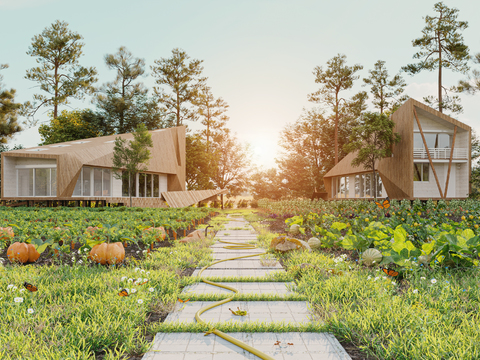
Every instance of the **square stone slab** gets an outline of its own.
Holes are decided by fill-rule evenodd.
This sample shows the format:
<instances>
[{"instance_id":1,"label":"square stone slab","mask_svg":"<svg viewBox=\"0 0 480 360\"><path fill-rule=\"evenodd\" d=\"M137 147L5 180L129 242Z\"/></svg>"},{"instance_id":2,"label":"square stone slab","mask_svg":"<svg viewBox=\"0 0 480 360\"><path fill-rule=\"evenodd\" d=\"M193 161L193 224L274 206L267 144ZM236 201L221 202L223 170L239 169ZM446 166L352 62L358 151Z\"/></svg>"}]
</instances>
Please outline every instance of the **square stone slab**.
<instances>
[{"instance_id":1,"label":"square stone slab","mask_svg":"<svg viewBox=\"0 0 480 360\"><path fill-rule=\"evenodd\" d=\"M232 301L216 307L207 311L201 315L201 318L207 322L217 323L218 322L247 322L251 321L268 322L272 322L301 323L310 321L310 314L305 301ZM188 323L195 322L195 313L203 307L213 304L215 302L199 301L193 301L185 304L177 303L177 309L168 315L165 322L173 322L178 321L184 323ZM237 311L237 307L248 312L246 316L239 316L233 315L229 308Z\"/></svg>"},{"instance_id":2,"label":"square stone slab","mask_svg":"<svg viewBox=\"0 0 480 360\"><path fill-rule=\"evenodd\" d=\"M288 333L226 333L229 335L271 356L277 360L351 360L351 358L332 334L326 333L305 333L292 332ZM205 336L201 333L158 333L155 337L152 348L144 356L142 360L198 360L202 359L217 360L260 360L260 358L218 336L212 335Z\"/></svg>"}]
</instances>

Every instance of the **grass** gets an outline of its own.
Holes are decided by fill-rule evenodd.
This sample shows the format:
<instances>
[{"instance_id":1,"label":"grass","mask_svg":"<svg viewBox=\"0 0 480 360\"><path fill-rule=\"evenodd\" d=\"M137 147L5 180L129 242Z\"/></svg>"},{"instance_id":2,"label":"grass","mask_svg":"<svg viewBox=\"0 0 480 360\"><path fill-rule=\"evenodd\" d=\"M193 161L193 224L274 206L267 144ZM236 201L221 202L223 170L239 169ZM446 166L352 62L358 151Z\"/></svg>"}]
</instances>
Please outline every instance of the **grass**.
<instances>
[{"instance_id":1,"label":"grass","mask_svg":"<svg viewBox=\"0 0 480 360\"><path fill-rule=\"evenodd\" d=\"M318 323L303 323L267 322L257 322L235 322L209 323L209 328L215 327L217 329L224 332L245 332L250 333L273 332L277 333L294 332L321 332L325 331L325 327ZM204 325L195 323L168 322L170 323L151 323L148 327L148 332L151 334L155 334L158 332L186 332L199 333L208 330Z\"/></svg>"},{"instance_id":2,"label":"grass","mask_svg":"<svg viewBox=\"0 0 480 360\"><path fill-rule=\"evenodd\" d=\"M273 294L268 294L242 293L238 293L233 296L233 301L306 301L306 296L301 294L295 293L283 295ZM215 294L181 294L191 300L189 301L219 301L225 299L227 296L231 296L231 293Z\"/></svg>"},{"instance_id":3,"label":"grass","mask_svg":"<svg viewBox=\"0 0 480 360\"><path fill-rule=\"evenodd\" d=\"M183 286L199 280L182 277L182 272L188 268L206 265L212 261L208 247L213 241L200 242L158 249L145 259L127 266L107 267L98 265L89 266L86 258L72 266L59 265L51 266L22 266L6 264L0 267L0 313L0 359L95 359L101 357L105 359L117 359L123 356L132 356L144 354L151 346L151 340L146 337L146 318L151 317L160 318L172 309ZM30 292L22 287L25 281L38 287L38 292ZM130 296L121 298L118 293L121 288L129 288ZM134 285L133 281L140 278L149 280L145 285Z\"/></svg>"},{"instance_id":4,"label":"grass","mask_svg":"<svg viewBox=\"0 0 480 360\"><path fill-rule=\"evenodd\" d=\"M293 253L285 262L288 272L297 277L297 291L307 297L307 301L313 306L315 315L325 323L327 331L331 332L340 340L352 342L365 352L380 359L480 359L480 351L476 345L480 342L479 309L480 290L479 269L457 270L426 269L420 266L412 265L412 271L408 270L405 280L399 283L381 272L379 268L368 269L317 251L310 253ZM335 275L313 268L304 270L300 274L295 266L304 263L309 263L321 269L334 269L342 271L343 275Z\"/></svg>"}]
</instances>

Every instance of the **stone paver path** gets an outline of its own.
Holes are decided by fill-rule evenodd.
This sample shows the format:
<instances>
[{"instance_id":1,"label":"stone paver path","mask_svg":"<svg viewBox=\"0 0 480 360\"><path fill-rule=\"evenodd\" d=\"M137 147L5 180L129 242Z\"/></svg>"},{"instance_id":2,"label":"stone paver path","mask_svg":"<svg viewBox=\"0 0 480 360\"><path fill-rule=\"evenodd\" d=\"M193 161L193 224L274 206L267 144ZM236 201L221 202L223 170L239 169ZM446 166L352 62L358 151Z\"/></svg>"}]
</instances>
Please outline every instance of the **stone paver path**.
<instances>
[{"instance_id":1,"label":"stone paver path","mask_svg":"<svg viewBox=\"0 0 480 360\"><path fill-rule=\"evenodd\" d=\"M352 360L334 336L327 333L307 333L291 332L287 333L227 333L231 336L253 347L278 360ZM206 336L202 333L157 333L152 348L144 355L143 360L235 360L240 359L259 360L260 358L237 346L213 334ZM308 305L305 301L232 301L207 311L200 317L211 324L222 322L277 322L298 324L310 321L311 317ZM273 266L262 266L259 256L223 262L203 271L202 278L239 276L262 277L268 274L285 271L278 262ZM234 287L241 293L290 295L295 288L294 283L269 282L219 282ZM222 240L248 244L256 241L256 235L253 229L243 218L231 217L231 221L226 224L226 230L219 231L216 237ZM193 323L195 313L201 308L214 302L202 301L192 301L185 304L177 303L177 309L168 315L165 322ZM213 257L217 260L252 254L264 254L264 249L233 250L224 248L227 244L217 242L211 247ZM188 298L188 293L201 294L225 294L227 298L233 292L204 283L199 283L185 288L183 292ZM227 308L237 309L247 310L247 316L234 316ZM200 269L196 269L193 275L197 275Z\"/></svg>"}]
</instances>

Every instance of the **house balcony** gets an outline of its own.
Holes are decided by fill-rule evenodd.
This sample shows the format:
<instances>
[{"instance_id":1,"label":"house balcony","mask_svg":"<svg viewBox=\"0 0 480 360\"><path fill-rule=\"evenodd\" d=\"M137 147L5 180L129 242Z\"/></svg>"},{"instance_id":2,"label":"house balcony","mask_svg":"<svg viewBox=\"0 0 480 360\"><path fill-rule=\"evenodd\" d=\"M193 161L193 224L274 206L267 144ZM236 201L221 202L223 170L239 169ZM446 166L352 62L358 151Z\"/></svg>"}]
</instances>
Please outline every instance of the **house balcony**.
<instances>
[{"instance_id":1,"label":"house balcony","mask_svg":"<svg viewBox=\"0 0 480 360\"><path fill-rule=\"evenodd\" d=\"M449 160L452 150L451 148L428 148L432 160ZM468 148L453 148L453 160L468 160ZM413 148L413 155L414 159L428 159L427 152L425 148Z\"/></svg>"}]
</instances>

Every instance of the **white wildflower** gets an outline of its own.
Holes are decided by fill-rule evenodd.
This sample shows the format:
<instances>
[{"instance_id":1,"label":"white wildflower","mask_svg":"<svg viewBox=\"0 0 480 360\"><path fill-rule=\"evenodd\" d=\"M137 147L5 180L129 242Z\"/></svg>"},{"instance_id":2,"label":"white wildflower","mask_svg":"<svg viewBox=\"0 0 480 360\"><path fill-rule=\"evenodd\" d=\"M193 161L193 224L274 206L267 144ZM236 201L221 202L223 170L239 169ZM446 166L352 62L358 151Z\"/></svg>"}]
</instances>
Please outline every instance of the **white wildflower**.
<instances>
[{"instance_id":1,"label":"white wildflower","mask_svg":"<svg viewBox=\"0 0 480 360\"><path fill-rule=\"evenodd\" d=\"M133 282L134 281L131 277L130 279L129 277L128 282Z\"/></svg>"},{"instance_id":2,"label":"white wildflower","mask_svg":"<svg viewBox=\"0 0 480 360\"><path fill-rule=\"evenodd\" d=\"M413 292L415 294L419 293L418 292L418 289L414 289Z\"/></svg>"},{"instance_id":3,"label":"white wildflower","mask_svg":"<svg viewBox=\"0 0 480 360\"><path fill-rule=\"evenodd\" d=\"M371 278L371 276L369 276L368 275L367 280L370 280Z\"/></svg>"},{"instance_id":4,"label":"white wildflower","mask_svg":"<svg viewBox=\"0 0 480 360\"><path fill-rule=\"evenodd\" d=\"M432 280L431 278L431 283L434 284L438 281L437 280L433 278Z\"/></svg>"},{"instance_id":5,"label":"white wildflower","mask_svg":"<svg viewBox=\"0 0 480 360\"><path fill-rule=\"evenodd\" d=\"M377 281L379 278L380 277L375 277L374 281Z\"/></svg>"},{"instance_id":6,"label":"white wildflower","mask_svg":"<svg viewBox=\"0 0 480 360\"><path fill-rule=\"evenodd\" d=\"M30 314L33 314L34 312L35 311L31 308L30 308L26 311Z\"/></svg>"},{"instance_id":7,"label":"white wildflower","mask_svg":"<svg viewBox=\"0 0 480 360\"><path fill-rule=\"evenodd\" d=\"M136 292L137 290L133 288L132 287L131 292L132 294Z\"/></svg>"},{"instance_id":8,"label":"white wildflower","mask_svg":"<svg viewBox=\"0 0 480 360\"><path fill-rule=\"evenodd\" d=\"M139 270L141 269L137 267L136 269L135 267L135 272L141 271ZM138 251L137 252L138 254Z\"/></svg>"},{"instance_id":9,"label":"white wildflower","mask_svg":"<svg viewBox=\"0 0 480 360\"><path fill-rule=\"evenodd\" d=\"M124 281L128 278L125 276L121 278L121 281Z\"/></svg>"},{"instance_id":10,"label":"white wildflower","mask_svg":"<svg viewBox=\"0 0 480 360\"><path fill-rule=\"evenodd\" d=\"M24 292L26 289L23 288L18 291L20 292Z\"/></svg>"},{"instance_id":11,"label":"white wildflower","mask_svg":"<svg viewBox=\"0 0 480 360\"><path fill-rule=\"evenodd\" d=\"M17 298L14 298L14 302L19 303L23 302L23 298L19 297L15 297Z\"/></svg>"},{"instance_id":12,"label":"white wildflower","mask_svg":"<svg viewBox=\"0 0 480 360\"><path fill-rule=\"evenodd\" d=\"M152 287L150 288L149 289L150 292L154 292L154 288Z\"/></svg>"},{"instance_id":13,"label":"white wildflower","mask_svg":"<svg viewBox=\"0 0 480 360\"><path fill-rule=\"evenodd\" d=\"M426 278L422 276L420 279L422 280L426 280Z\"/></svg>"},{"instance_id":14,"label":"white wildflower","mask_svg":"<svg viewBox=\"0 0 480 360\"><path fill-rule=\"evenodd\" d=\"M14 285L13 284L9 284L7 287L7 290L11 289L11 287L12 289Z\"/></svg>"},{"instance_id":15,"label":"white wildflower","mask_svg":"<svg viewBox=\"0 0 480 360\"><path fill-rule=\"evenodd\" d=\"M141 273L145 273L145 270L143 269L140 270Z\"/></svg>"},{"instance_id":16,"label":"white wildflower","mask_svg":"<svg viewBox=\"0 0 480 360\"><path fill-rule=\"evenodd\" d=\"M141 304L143 303L143 300L142 299L138 299L138 303Z\"/></svg>"}]
</instances>

